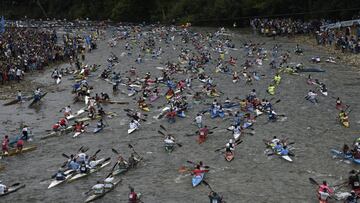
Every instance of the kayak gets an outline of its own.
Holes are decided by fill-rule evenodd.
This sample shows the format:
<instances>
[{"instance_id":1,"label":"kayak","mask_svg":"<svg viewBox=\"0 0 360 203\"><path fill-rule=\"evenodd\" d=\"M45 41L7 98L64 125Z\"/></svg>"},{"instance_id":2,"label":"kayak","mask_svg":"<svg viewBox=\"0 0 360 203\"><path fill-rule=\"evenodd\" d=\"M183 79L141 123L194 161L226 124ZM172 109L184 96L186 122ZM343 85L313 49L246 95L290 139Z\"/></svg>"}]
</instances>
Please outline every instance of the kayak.
<instances>
[{"instance_id":1,"label":"kayak","mask_svg":"<svg viewBox=\"0 0 360 203\"><path fill-rule=\"evenodd\" d=\"M195 174L192 178L192 186L195 187L199 185L203 180L205 173L200 174L202 175L195 176Z\"/></svg>"},{"instance_id":2,"label":"kayak","mask_svg":"<svg viewBox=\"0 0 360 203\"><path fill-rule=\"evenodd\" d=\"M12 105L22 102L20 100L16 99L14 100L13 100L2 105L7 106Z\"/></svg>"},{"instance_id":3,"label":"kayak","mask_svg":"<svg viewBox=\"0 0 360 203\"><path fill-rule=\"evenodd\" d=\"M303 68L301 69L296 70L299 72L325 72L325 70L323 70L320 68Z\"/></svg>"},{"instance_id":4,"label":"kayak","mask_svg":"<svg viewBox=\"0 0 360 203\"><path fill-rule=\"evenodd\" d=\"M112 184L113 184L111 188L106 188L105 186L103 193L99 194L92 194L87 197L85 201L85 203L90 202L91 202L100 198L101 198L114 189L122 180L122 179L115 180L115 178L112 182Z\"/></svg>"},{"instance_id":5,"label":"kayak","mask_svg":"<svg viewBox=\"0 0 360 203\"><path fill-rule=\"evenodd\" d=\"M139 107L140 109L146 112L149 112L150 111L149 107Z\"/></svg>"},{"instance_id":6,"label":"kayak","mask_svg":"<svg viewBox=\"0 0 360 203\"><path fill-rule=\"evenodd\" d=\"M289 155L280 155L279 152L275 151L273 147L268 143L265 143L267 147L272 149L273 153L283 159L289 162L293 162L293 161Z\"/></svg>"},{"instance_id":7,"label":"kayak","mask_svg":"<svg viewBox=\"0 0 360 203\"><path fill-rule=\"evenodd\" d=\"M175 146L173 142L173 144L169 143L165 143L164 146L166 152L170 153L174 150Z\"/></svg>"},{"instance_id":8,"label":"kayak","mask_svg":"<svg viewBox=\"0 0 360 203\"><path fill-rule=\"evenodd\" d=\"M13 147L15 147L16 144L20 139L24 140L25 141L32 141L33 137L34 136L30 133L28 136L28 140L26 140L22 139L23 137L23 135L17 135L10 139L8 146Z\"/></svg>"},{"instance_id":9,"label":"kayak","mask_svg":"<svg viewBox=\"0 0 360 203\"><path fill-rule=\"evenodd\" d=\"M321 94L325 95L323 96L328 96L328 92L326 91L324 91L320 90Z\"/></svg>"},{"instance_id":10,"label":"kayak","mask_svg":"<svg viewBox=\"0 0 360 203\"><path fill-rule=\"evenodd\" d=\"M128 134L130 134L137 130L139 128L135 128L131 129L128 129Z\"/></svg>"},{"instance_id":11,"label":"kayak","mask_svg":"<svg viewBox=\"0 0 360 203\"><path fill-rule=\"evenodd\" d=\"M126 172L128 171L128 168L118 168L118 169L113 171L111 174L112 176L116 176Z\"/></svg>"},{"instance_id":12,"label":"kayak","mask_svg":"<svg viewBox=\"0 0 360 203\"><path fill-rule=\"evenodd\" d=\"M235 140L238 140L240 138L241 134L241 132L236 132L238 133L233 133L233 136Z\"/></svg>"},{"instance_id":13,"label":"kayak","mask_svg":"<svg viewBox=\"0 0 360 203\"><path fill-rule=\"evenodd\" d=\"M234 153L232 152L227 152L226 151L225 156L226 161L230 162L231 161L234 159Z\"/></svg>"},{"instance_id":14,"label":"kayak","mask_svg":"<svg viewBox=\"0 0 360 203\"><path fill-rule=\"evenodd\" d=\"M61 82L61 77L63 76L59 75L61 76L58 76L56 80L56 84L60 84Z\"/></svg>"},{"instance_id":15,"label":"kayak","mask_svg":"<svg viewBox=\"0 0 360 203\"><path fill-rule=\"evenodd\" d=\"M331 153L336 156L338 157L342 157L341 158L349 160L356 164L360 164L360 159L354 159L352 155L346 155L342 152L334 149L331 149Z\"/></svg>"},{"instance_id":16,"label":"kayak","mask_svg":"<svg viewBox=\"0 0 360 203\"><path fill-rule=\"evenodd\" d=\"M55 180L57 179L52 180L49 186L48 185L48 189L52 188L63 183L68 180L68 179L74 175L73 171L74 173L75 171L71 169L69 170L67 170L64 172L65 178L64 180Z\"/></svg>"},{"instance_id":17,"label":"kayak","mask_svg":"<svg viewBox=\"0 0 360 203\"><path fill-rule=\"evenodd\" d=\"M75 126L70 126L68 127L60 130L55 132L55 131L48 134L40 138L42 140L57 136L59 136L70 132L73 131L74 127Z\"/></svg>"},{"instance_id":18,"label":"kayak","mask_svg":"<svg viewBox=\"0 0 360 203\"><path fill-rule=\"evenodd\" d=\"M96 115L94 118L86 117L75 120L78 122L83 122L91 120L101 119L103 117L100 115ZM107 117L107 118L111 118L115 116L117 116L117 114L113 112L108 112L106 113Z\"/></svg>"},{"instance_id":19,"label":"kayak","mask_svg":"<svg viewBox=\"0 0 360 203\"><path fill-rule=\"evenodd\" d=\"M9 189L3 194L0 194L0 196L4 196L15 192L19 190L20 189L25 187L25 184L16 183L11 186L7 188Z\"/></svg>"},{"instance_id":20,"label":"kayak","mask_svg":"<svg viewBox=\"0 0 360 203\"><path fill-rule=\"evenodd\" d=\"M32 106L39 101L48 94L47 93L48 92L43 93L40 97L40 99L36 101L34 98L33 100L29 105L28 107L31 107Z\"/></svg>"},{"instance_id":21,"label":"kayak","mask_svg":"<svg viewBox=\"0 0 360 203\"><path fill-rule=\"evenodd\" d=\"M4 157L9 156L13 156L24 153L33 151L37 149L37 146L28 146L30 147L25 147L21 150L23 151L18 151L18 150L14 148L12 149L10 149L8 154L4 154L2 151L0 154L0 156Z\"/></svg>"},{"instance_id":22,"label":"kayak","mask_svg":"<svg viewBox=\"0 0 360 203\"><path fill-rule=\"evenodd\" d=\"M343 121L341 122L344 127L349 128L349 121Z\"/></svg>"},{"instance_id":23,"label":"kayak","mask_svg":"<svg viewBox=\"0 0 360 203\"><path fill-rule=\"evenodd\" d=\"M75 113L77 114L72 114L66 117L67 120L71 120L79 116L85 112L85 108L84 108L80 109L80 110Z\"/></svg>"},{"instance_id":24,"label":"kayak","mask_svg":"<svg viewBox=\"0 0 360 203\"><path fill-rule=\"evenodd\" d=\"M79 132L75 132L75 135L74 133L73 138L75 138L79 136L80 135L86 131L84 130L83 130Z\"/></svg>"},{"instance_id":25,"label":"kayak","mask_svg":"<svg viewBox=\"0 0 360 203\"><path fill-rule=\"evenodd\" d=\"M165 95L166 100L170 100L174 95L175 94L169 94L171 95L166 94L168 95Z\"/></svg>"},{"instance_id":26,"label":"kayak","mask_svg":"<svg viewBox=\"0 0 360 203\"><path fill-rule=\"evenodd\" d=\"M102 131L104 127L99 128L97 127L96 127L93 132L93 133L97 133L101 131L101 129Z\"/></svg>"},{"instance_id":27,"label":"kayak","mask_svg":"<svg viewBox=\"0 0 360 203\"><path fill-rule=\"evenodd\" d=\"M90 169L91 170L87 173L78 173L74 175L69 179L68 178L68 182L72 182L81 178L83 178L91 174L100 170L111 163L111 161L109 161L105 162L105 159L100 159L96 161L97 163L97 164L94 168Z\"/></svg>"}]
</instances>

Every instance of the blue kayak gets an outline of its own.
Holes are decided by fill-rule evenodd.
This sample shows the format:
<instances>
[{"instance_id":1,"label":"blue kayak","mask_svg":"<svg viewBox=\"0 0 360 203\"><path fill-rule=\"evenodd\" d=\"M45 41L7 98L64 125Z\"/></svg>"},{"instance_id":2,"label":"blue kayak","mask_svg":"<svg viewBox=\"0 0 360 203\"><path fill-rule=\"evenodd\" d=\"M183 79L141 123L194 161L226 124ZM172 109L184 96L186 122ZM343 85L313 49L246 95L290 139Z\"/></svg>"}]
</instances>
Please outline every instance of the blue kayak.
<instances>
[{"instance_id":1,"label":"blue kayak","mask_svg":"<svg viewBox=\"0 0 360 203\"><path fill-rule=\"evenodd\" d=\"M96 127L93 132L96 133L97 133L103 130L103 127L100 128Z\"/></svg>"},{"instance_id":2,"label":"blue kayak","mask_svg":"<svg viewBox=\"0 0 360 203\"><path fill-rule=\"evenodd\" d=\"M331 152L332 154L341 158L349 160L355 163L356 164L360 164L360 159L354 159L352 155L347 155L340 151L333 149L331 149Z\"/></svg>"},{"instance_id":3,"label":"blue kayak","mask_svg":"<svg viewBox=\"0 0 360 203\"><path fill-rule=\"evenodd\" d=\"M200 174L202 175L194 176L192 178L192 186L195 187L199 185L202 181L204 177L204 175L205 173Z\"/></svg>"}]
</instances>

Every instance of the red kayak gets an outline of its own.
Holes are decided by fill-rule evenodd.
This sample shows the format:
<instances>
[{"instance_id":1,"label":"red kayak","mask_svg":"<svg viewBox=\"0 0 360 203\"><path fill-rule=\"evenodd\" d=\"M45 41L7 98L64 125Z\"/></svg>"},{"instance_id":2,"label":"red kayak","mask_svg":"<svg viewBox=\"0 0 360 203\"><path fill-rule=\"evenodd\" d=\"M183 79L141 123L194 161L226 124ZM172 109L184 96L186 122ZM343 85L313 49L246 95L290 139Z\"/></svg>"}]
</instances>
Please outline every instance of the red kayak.
<instances>
[{"instance_id":1,"label":"red kayak","mask_svg":"<svg viewBox=\"0 0 360 203\"><path fill-rule=\"evenodd\" d=\"M234 158L234 152L225 152L225 159L229 162L231 162Z\"/></svg>"}]
</instances>

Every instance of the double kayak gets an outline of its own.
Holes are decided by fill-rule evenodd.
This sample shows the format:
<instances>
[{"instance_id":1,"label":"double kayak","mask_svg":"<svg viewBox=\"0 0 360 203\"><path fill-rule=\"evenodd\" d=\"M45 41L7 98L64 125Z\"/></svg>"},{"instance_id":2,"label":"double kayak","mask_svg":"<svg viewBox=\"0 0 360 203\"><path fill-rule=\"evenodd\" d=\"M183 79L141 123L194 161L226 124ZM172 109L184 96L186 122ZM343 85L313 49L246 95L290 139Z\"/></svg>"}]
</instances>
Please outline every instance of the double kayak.
<instances>
[{"instance_id":1,"label":"double kayak","mask_svg":"<svg viewBox=\"0 0 360 203\"><path fill-rule=\"evenodd\" d=\"M356 159L351 155L344 154L344 153L338 150L332 149L331 148L331 153L335 156L340 157L340 158L348 160L356 164L360 164L360 159Z\"/></svg>"},{"instance_id":2,"label":"double kayak","mask_svg":"<svg viewBox=\"0 0 360 203\"><path fill-rule=\"evenodd\" d=\"M94 193L90 195L86 198L85 203L94 201L101 198L114 189L122 180L123 179L114 179L110 182L105 183L104 191L101 193L97 193L99 194ZM111 187L106 187L106 185L110 185L111 183Z\"/></svg>"},{"instance_id":3,"label":"double kayak","mask_svg":"<svg viewBox=\"0 0 360 203\"><path fill-rule=\"evenodd\" d=\"M19 190L20 189L25 187L25 184L16 183L12 185L11 185L5 193L1 194L0 193L0 198L1 196L5 196L7 195L15 192Z\"/></svg>"},{"instance_id":4,"label":"double kayak","mask_svg":"<svg viewBox=\"0 0 360 203\"><path fill-rule=\"evenodd\" d=\"M9 152L6 154L5 155L2 151L0 154L1 157L12 156L13 156L24 153L33 151L37 149L37 146L27 146L29 147L24 147L21 151L14 148L13 149L9 149Z\"/></svg>"},{"instance_id":5,"label":"double kayak","mask_svg":"<svg viewBox=\"0 0 360 203\"><path fill-rule=\"evenodd\" d=\"M72 132L74 128L74 126L69 126L67 127L57 131L52 132L40 138L42 140L57 136L58 136Z\"/></svg>"},{"instance_id":6,"label":"double kayak","mask_svg":"<svg viewBox=\"0 0 360 203\"><path fill-rule=\"evenodd\" d=\"M269 143L265 143L268 148L269 148L273 151L274 155L276 155L285 160L289 162L293 162L292 158L287 154L288 155L282 155L273 148Z\"/></svg>"},{"instance_id":7,"label":"double kayak","mask_svg":"<svg viewBox=\"0 0 360 203\"><path fill-rule=\"evenodd\" d=\"M95 167L91 168L88 173L78 173L74 175L69 179L68 178L68 182L72 182L79 179L89 176L91 174L100 170L111 163L111 161L107 161L111 159L110 158L106 158L108 159L100 159L95 162L97 162Z\"/></svg>"},{"instance_id":8,"label":"double kayak","mask_svg":"<svg viewBox=\"0 0 360 203\"><path fill-rule=\"evenodd\" d=\"M203 181L205 173L201 173L200 175L194 175L192 178L192 186L195 187L197 186Z\"/></svg>"}]
</instances>

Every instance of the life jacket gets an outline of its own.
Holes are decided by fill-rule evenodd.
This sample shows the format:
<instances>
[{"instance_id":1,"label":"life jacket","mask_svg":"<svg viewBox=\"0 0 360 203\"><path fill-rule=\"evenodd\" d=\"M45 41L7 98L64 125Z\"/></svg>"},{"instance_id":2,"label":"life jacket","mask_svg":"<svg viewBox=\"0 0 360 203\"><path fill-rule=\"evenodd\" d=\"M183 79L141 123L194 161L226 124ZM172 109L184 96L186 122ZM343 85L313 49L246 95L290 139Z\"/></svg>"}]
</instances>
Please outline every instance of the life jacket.
<instances>
[{"instance_id":1,"label":"life jacket","mask_svg":"<svg viewBox=\"0 0 360 203\"><path fill-rule=\"evenodd\" d=\"M269 94L274 95L275 93L275 86L272 86L272 85L268 87L268 90Z\"/></svg>"}]
</instances>

